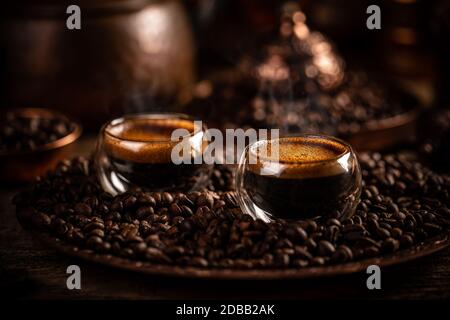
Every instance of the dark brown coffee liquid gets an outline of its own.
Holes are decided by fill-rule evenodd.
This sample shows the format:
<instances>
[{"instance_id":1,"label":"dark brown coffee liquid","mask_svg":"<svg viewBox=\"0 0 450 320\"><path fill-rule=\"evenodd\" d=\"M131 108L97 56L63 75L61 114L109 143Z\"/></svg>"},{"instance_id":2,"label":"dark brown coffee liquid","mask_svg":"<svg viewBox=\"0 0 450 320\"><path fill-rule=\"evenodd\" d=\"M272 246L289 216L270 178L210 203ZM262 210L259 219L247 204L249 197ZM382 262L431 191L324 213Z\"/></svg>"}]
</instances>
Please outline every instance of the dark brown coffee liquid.
<instances>
[{"instance_id":1,"label":"dark brown coffee liquid","mask_svg":"<svg viewBox=\"0 0 450 320\"><path fill-rule=\"evenodd\" d=\"M262 175L247 171L244 176L244 183L251 200L259 207L265 211L270 213L275 217L286 219L298 219L309 218L321 215L329 215L339 208L341 204L346 198L352 187L352 177L345 173L329 176L301 179L293 179Z\"/></svg>"},{"instance_id":2,"label":"dark brown coffee liquid","mask_svg":"<svg viewBox=\"0 0 450 320\"><path fill-rule=\"evenodd\" d=\"M286 139L279 146L279 157L280 165L273 166L273 168L280 168L278 172L274 169L272 174L266 170L273 164L274 159L267 157L260 157L257 164L249 166L243 177L243 181L250 199L260 208L278 218L289 219L299 219L330 215L336 212L352 191L354 184L352 172L347 172L337 160L348 151L346 147L338 142L317 138L307 138L297 137L291 139Z\"/></svg>"},{"instance_id":3,"label":"dark brown coffee liquid","mask_svg":"<svg viewBox=\"0 0 450 320\"><path fill-rule=\"evenodd\" d=\"M117 175L121 178L136 185L153 190L194 190L199 189L207 183L210 170L209 166L202 164L181 164L177 165L173 163L159 163L149 164L137 163L115 158L110 158L111 163Z\"/></svg>"},{"instance_id":4,"label":"dark brown coffee liquid","mask_svg":"<svg viewBox=\"0 0 450 320\"><path fill-rule=\"evenodd\" d=\"M118 178L128 183L153 190L167 191L184 190L194 190L199 189L207 183L211 167L205 164L196 164L196 157L201 157L201 153L190 155L191 163L176 164L172 162L171 157L172 148L178 143L170 141L172 132L177 129L185 129L189 135L194 134L194 126L192 121L181 119L132 119L108 129L110 134L105 136L105 147L112 170Z\"/></svg>"}]
</instances>

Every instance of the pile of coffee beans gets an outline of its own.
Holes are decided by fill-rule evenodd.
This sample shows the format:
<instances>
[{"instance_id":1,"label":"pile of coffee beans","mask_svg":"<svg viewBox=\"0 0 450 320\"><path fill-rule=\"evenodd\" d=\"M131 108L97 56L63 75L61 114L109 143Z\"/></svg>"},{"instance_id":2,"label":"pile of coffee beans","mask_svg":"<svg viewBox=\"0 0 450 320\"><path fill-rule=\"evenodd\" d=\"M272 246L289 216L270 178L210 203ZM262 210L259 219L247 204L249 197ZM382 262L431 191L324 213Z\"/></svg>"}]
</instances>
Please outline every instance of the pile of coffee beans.
<instances>
[{"instance_id":1,"label":"pile of coffee beans","mask_svg":"<svg viewBox=\"0 0 450 320\"><path fill-rule=\"evenodd\" d=\"M267 224L242 213L238 205L234 191L220 191L231 176L228 169L219 166L215 172L215 191L208 190L188 193L147 192L138 189L115 196L103 192L96 180L92 163L89 159L79 158L61 163L56 170L38 181L29 189L14 197L18 218L22 224L37 231L50 234L66 243L88 252L111 255L138 261L148 261L159 264L186 265L207 268L295 268L342 263L392 253L409 248L450 230L450 178L438 175L403 154L387 155L373 153L360 155L364 183L363 193L355 215L342 221L331 218L323 220L319 218L289 222L280 220Z\"/></svg>"},{"instance_id":2,"label":"pile of coffee beans","mask_svg":"<svg viewBox=\"0 0 450 320\"><path fill-rule=\"evenodd\" d=\"M35 116L31 117L21 115L20 113L12 112L7 112L4 116L0 118L0 151L18 151L33 150L39 147L57 140L69 134L75 129L75 125L62 118L51 118Z\"/></svg>"}]
</instances>

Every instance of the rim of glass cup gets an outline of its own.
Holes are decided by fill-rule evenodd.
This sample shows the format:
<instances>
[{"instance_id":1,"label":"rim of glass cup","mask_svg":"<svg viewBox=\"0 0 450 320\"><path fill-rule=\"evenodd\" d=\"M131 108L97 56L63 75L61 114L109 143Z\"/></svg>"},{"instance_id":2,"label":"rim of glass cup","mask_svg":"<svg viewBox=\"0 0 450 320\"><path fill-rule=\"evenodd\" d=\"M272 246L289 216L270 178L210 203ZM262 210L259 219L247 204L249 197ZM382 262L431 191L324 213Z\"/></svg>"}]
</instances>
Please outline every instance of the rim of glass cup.
<instances>
[{"instance_id":1,"label":"rim of glass cup","mask_svg":"<svg viewBox=\"0 0 450 320\"><path fill-rule=\"evenodd\" d=\"M351 145L343 140L330 135L314 134L295 134L297 135L283 136L279 137L275 139L264 139L256 141L248 146L248 152L254 156L268 162L277 162L283 164L316 164L325 163L329 162L336 161L341 158L348 154L355 153ZM333 141L339 143L345 147L345 151L336 156L323 160L307 160L303 161L287 160L272 160L269 158L256 154L252 149L258 145L269 141L282 140L302 138L320 138Z\"/></svg>"},{"instance_id":2,"label":"rim of glass cup","mask_svg":"<svg viewBox=\"0 0 450 320\"><path fill-rule=\"evenodd\" d=\"M114 119L108 122L103 126L102 131L106 134L111 137L122 141L144 143L157 143L170 142L172 141L170 137L166 139L160 140L152 140L128 139L118 136L108 131L108 126L115 126L125 122L125 121L135 119L151 119L156 120L173 119L186 120L194 122L196 121L200 121L199 119L186 114L180 113L167 113L160 112L156 113L140 113L128 114L124 116ZM201 128L196 128L194 123L194 131L187 135L180 137L183 138L189 138L193 137L200 132L206 128L203 124Z\"/></svg>"}]
</instances>

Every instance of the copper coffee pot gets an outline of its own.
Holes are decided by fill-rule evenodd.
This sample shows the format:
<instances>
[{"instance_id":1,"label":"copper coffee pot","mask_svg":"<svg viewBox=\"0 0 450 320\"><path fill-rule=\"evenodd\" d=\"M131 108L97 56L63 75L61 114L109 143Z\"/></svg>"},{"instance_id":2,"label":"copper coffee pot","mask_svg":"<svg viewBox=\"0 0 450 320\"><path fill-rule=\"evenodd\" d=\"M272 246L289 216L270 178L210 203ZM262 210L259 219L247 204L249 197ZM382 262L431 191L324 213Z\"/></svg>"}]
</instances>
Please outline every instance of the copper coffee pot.
<instances>
[{"instance_id":1,"label":"copper coffee pot","mask_svg":"<svg viewBox=\"0 0 450 320\"><path fill-rule=\"evenodd\" d=\"M89 129L95 129L106 120L123 113L161 110L170 112L189 98L190 86L194 80L194 51L191 27L181 2L174 0L83 0L77 2L81 9L81 30L68 30L65 22L69 15L65 12L70 2L51 0L21 0L8 5L2 23L1 42L5 48L0 56L0 65L2 72L2 93L0 107L46 107L61 110L79 120Z\"/></svg>"}]
</instances>

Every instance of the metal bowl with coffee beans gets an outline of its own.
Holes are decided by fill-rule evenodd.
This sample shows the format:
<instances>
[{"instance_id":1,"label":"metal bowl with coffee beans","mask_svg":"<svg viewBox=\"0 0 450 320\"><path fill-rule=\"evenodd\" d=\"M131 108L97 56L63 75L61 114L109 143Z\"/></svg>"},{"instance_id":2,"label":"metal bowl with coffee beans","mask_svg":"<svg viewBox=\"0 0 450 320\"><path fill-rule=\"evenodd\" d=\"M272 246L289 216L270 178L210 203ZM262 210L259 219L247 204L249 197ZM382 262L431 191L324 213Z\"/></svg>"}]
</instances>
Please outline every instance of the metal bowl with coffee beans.
<instances>
[{"instance_id":1,"label":"metal bowl with coffee beans","mask_svg":"<svg viewBox=\"0 0 450 320\"><path fill-rule=\"evenodd\" d=\"M371 73L347 68L345 62L328 38L321 33L310 29L304 13L298 9L289 8L281 14L278 27L278 32L262 39L255 47L245 52L237 63L226 71L214 71L195 87L193 99L185 110L201 117L211 123L210 127L227 127L278 128L282 135L317 133L340 137L348 141L358 150L378 151L409 142L416 135L416 121L421 108L419 100L395 83Z\"/></svg>"},{"instance_id":2,"label":"metal bowl with coffee beans","mask_svg":"<svg viewBox=\"0 0 450 320\"><path fill-rule=\"evenodd\" d=\"M209 186L203 191L186 193L148 192L138 189L114 196L104 192L97 181L92 160L79 158L62 161L56 169L14 198L19 222L39 239L62 252L99 263L146 273L190 277L225 278L256 278L261 279L310 277L359 271L371 264L386 265L402 262L442 249L449 243L450 217L450 177L439 175L414 160L413 155L403 153L384 155L377 153L361 153L360 160L363 178L363 191L355 215L342 221L335 219L310 219L289 223L281 219L270 223L265 223L242 213L236 201L235 193L231 189L233 176L229 168L220 166L216 168Z\"/></svg>"},{"instance_id":3,"label":"metal bowl with coffee beans","mask_svg":"<svg viewBox=\"0 0 450 320\"><path fill-rule=\"evenodd\" d=\"M22 109L15 109L7 112L0 117L0 177L9 182L21 182L32 181L38 176L42 176L49 170L54 168L58 162L68 155L71 144L81 136L81 126L60 113L46 109L38 108L24 108Z\"/></svg>"}]
</instances>

